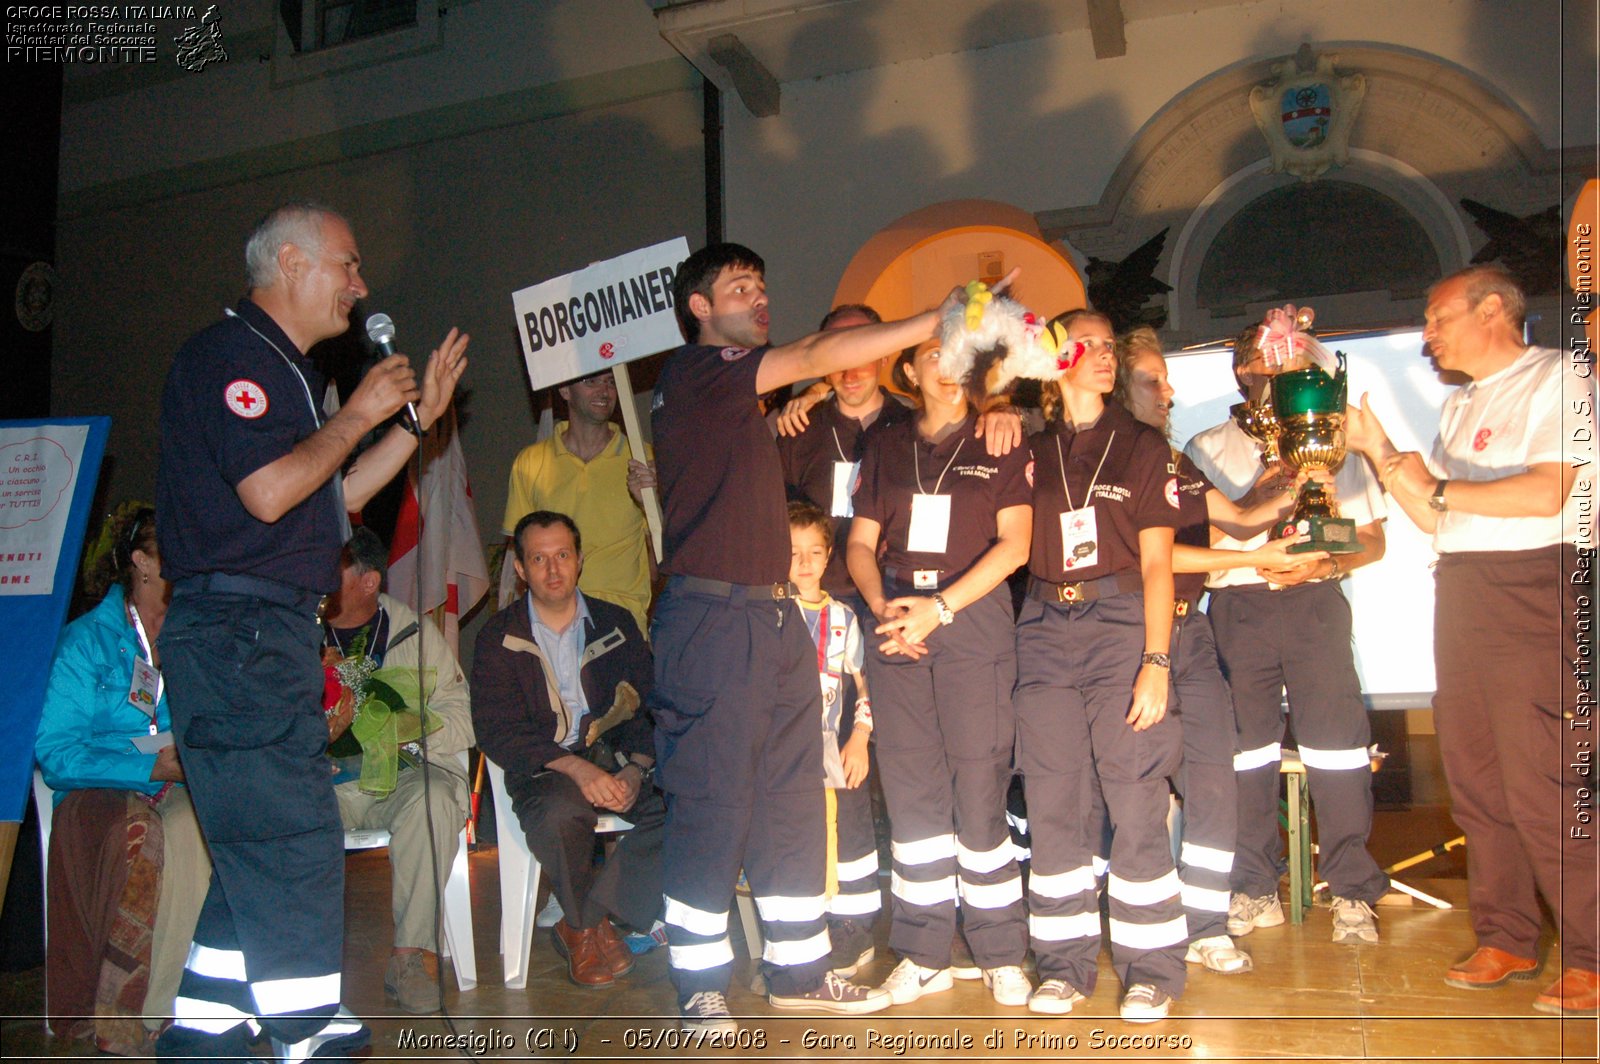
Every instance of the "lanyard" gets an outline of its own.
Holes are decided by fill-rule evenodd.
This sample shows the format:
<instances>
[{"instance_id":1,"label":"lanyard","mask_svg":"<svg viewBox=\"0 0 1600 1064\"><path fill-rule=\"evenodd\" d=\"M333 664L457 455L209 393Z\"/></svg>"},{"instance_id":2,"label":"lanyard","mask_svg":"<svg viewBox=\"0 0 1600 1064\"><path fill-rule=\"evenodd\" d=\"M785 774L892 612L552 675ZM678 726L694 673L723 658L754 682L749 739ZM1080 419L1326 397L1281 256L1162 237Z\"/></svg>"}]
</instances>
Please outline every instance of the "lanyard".
<instances>
[{"instance_id":1,"label":"lanyard","mask_svg":"<svg viewBox=\"0 0 1600 1064\"><path fill-rule=\"evenodd\" d=\"M136 634L140 649L146 662L154 669L153 652L150 641L136 607L128 600L126 607ZM164 680L157 669L157 676L156 701L160 701L164 688ZM152 734L155 734L154 714L152 711Z\"/></svg>"},{"instance_id":2,"label":"lanyard","mask_svg":"<svg viewBox=\"0 0 1600 1064\"><path fill-rule=\"evenodd\" d=\"M846 462L852 462L852 459L846 456L837 433L837 427L830 425L830 430L832 434L835 445L841 461Z\"/></svg>"},{"instance_id":3,"label":"lanyard","mask_svg":"<svg viewBox=\"0 0 1600 1064\"><path fill-rule=\"evenodd\" d=\"M829 611L830 597L825 591L818 606L815 624L811 618L808 605L802 604L802 616L817 647L818 667L819 674L827 671L826 645L828 633L827 615Z\"/></svg>"},{"instance_id":4,"label":"lanyard","mask_svg":"<svg viewBox=\"0 0 1600 1064\"><path fill-rule=\"evenodd\" d=\"M1092 505L1093 491L1116 434L1114 429L1109 438L1105 449L1088 486L1085 499L1086 506ZM1067 508L1069 512L1076 509L1073 504L1065 472L1065 462L1059 434L1055 438L1063 488L1066 496Z\"/></svg>"},{"instance_id":5,"label":"lanyard","mask_svg":"<svg viewBox=\"0 0 1600 1064\"><path fill-rule=\"evenodd\" d=\"M932 494L937 495L944 476L950 469L965 443L966 437L964 434L936 482L935 489ZM914 429L913 444L914 473L919 494L928 494L923 489L920 477L920 468L918 456L918 449L919 441L916 437Z\"/></svg>"},{"instance_id":6,"label":"lanyard","mask_svg":"<svg viewBox=\"0 0 1600 1064\"><path fill-rule=\"evenodd\" d=\"M293 372L301 384L316 429L320 430L323 426L323 419L312 397L308 382L293 360L272 340L231 308L224 307L224 314L241 322L274 350ZM345 500L342 476L336 474L331 480L334 488L337 521L341 530L342 542L348 540L352 532Z\"/></svg>"},{"instance_id":7,"label":"lanyard","mask_svg":"<svg viewBox=\"0 0 1600 1064\"><path fill-rule=\"evenodd\" d=\"M292 371L300 382L316 427L320 429L323 423L321 415L314 402L307 382L303 374L288 355L274 342L246 319L238 314L231 308L224 308L225 315L241 322L274 350Z\"/></svg>"},{"instance_id":8,"label":"lanyard","mask_svg":"<svg viewBox=\"0 0 1600 1064\"><path fill-rule=\"evenodd\" d=\"M365 654L381 665L387 649L386 643L387 639L388 617L386 608L380 605L375 623L371 625L368 643ZM340 654L347 657L348 654L333 625L330 621L326 626L327 634Z\"/></svg>"}]
</instances>

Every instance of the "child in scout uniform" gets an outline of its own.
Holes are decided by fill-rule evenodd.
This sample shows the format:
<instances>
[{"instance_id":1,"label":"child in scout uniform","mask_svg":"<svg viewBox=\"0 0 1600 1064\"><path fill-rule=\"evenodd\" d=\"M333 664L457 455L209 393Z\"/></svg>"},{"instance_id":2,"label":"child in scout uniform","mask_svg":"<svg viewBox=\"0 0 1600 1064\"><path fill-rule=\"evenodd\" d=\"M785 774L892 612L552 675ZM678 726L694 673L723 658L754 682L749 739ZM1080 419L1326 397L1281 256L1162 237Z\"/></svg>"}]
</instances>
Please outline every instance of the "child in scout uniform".
<instances>
[{"instance_id":1,"label":"child in scout uniform","mask_svg":"<svg viewBox=\"0 0 1600 1064\"><path fill-rule=\"evenodd\" d=\"M823 763L829 828L827 910L833 970L847 978L874 959L872 927L882 904L877 877L879 865L870 794L864 785L869 769L868 746L873 724L866 680L862 672L864 655L858 619L851 607L831 597L820 586L832 552L833 520L819 508L805 502L791 502L788 507L792 549L790 579L798 590L798 603L816 650L822 694Z\"/></svg>"}]
</instances>

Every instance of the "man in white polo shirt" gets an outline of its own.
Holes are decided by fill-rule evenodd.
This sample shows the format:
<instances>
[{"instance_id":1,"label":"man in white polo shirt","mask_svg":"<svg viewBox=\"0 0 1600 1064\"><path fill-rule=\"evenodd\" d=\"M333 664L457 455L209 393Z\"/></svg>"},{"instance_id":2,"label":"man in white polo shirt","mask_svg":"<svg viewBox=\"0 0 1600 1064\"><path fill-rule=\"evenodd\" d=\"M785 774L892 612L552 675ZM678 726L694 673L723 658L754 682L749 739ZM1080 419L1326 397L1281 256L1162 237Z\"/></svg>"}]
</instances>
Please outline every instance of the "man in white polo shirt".
<instances>
[{"instance_id":1,"label":"man in white polo shirt","mask_svg":"<svg viewBox=\"0 0 1600 1064\"><path fill-rule=\"evenodd\" d=\"M1239 936L1284 922L1277 884L1285 864L1277 820L1284 692L1299 754L1307 772L1321 854L1318 871L1330 884L1333 942L1372 945L1380 938L1373 904L1388 890L1388 880L1366 848L1373 815L1369 722L1353 657L1351 608L1340 587L1343 575L1383 558L1385 509L1382 493L1366 462L1356 455L1343 462L1333 480L1341 516L1355 520L1361 552L1324 556L1281 570L1232 569L1211 573L1206 583L1219 660L1234 696L1237 731L1238 834L1230 881L1229 934ZM1232 418L1195 436L1185 448L1189 457L1220 491L1235 501L1282 484L1255 486L1262 473L1262 448ZM1258 346L1258 330L1251 328L1235 342L1235 373L1245 398L1258 402L1273 371ZM1251 551L1264 543L1270 532L1242 542L1221 534L1216 547Z\"/></svg>"},{"instance_id":2,"label":"man in white polo shirt","mask_svg":"<svg viewBox=\"0 0 1600 1064\"><path fill-rule=\"evenodd\" d=\"M1589 675L1576 638L1592 597L1594 396L1591 380L1571 373L1562 352L1525 345L1523 337L1524 296L1510 275L1497 266L1475 266L1446 278L1429 291L1423 337L1437 366L1472 379L1445 401L1432 456L1397 452L1366 403L1349 413L1348 443L1371 457L1398 506L1424 531L1432 533L1437 552L1435 631L1435 719L1455 820L1468 838L1469 903L1479 948L1450 968L1445 978L1451 986L1475 990L1538 976L1539 893L1557 916L1565 971L1533 1001L1540 1011L1593 1016L1600 999L1596 939L1596 839L1572 814L1582 788L1593 789L1593 700L1587 680L1580 696L1578 674Z\"/></svg>"}]
</instances>

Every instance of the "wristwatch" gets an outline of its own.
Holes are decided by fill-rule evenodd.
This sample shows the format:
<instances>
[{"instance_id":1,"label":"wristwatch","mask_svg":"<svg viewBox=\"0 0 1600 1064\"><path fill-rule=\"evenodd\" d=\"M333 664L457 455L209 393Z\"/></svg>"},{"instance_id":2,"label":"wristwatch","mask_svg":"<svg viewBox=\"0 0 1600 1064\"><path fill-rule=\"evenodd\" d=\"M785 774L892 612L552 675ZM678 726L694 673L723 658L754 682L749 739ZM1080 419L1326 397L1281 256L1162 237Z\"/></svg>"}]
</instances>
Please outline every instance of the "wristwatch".
<instances>
[{"instance_id":1,"label":"wristwatch","mask_svg":"<svg viewBox=\"0 0 1600 1064\"><path fill-rule=\"evenodd\" d=\"M941 594L936 593L931 597L938 611L939 623L943 626L947 626L953 623L955 616L954 611L950 608Z\"/></svg>"},{"instance_id":2,"label":"wristwatch","mask_svg":"<svg viewBox=\"0 0 1600 1064\"><path fill-rule=\"evenodd\" d=\"M1448 479L1440 478L1436 483L1434 491L1428 500L1430 508L1436 512L1441 514L1448 511L1448 505L1445 498L1445 492L1449 483Z\"/></svg>"},{"instance_id":3,"label":"wristwatch","mask_svg":"<svg viewBox=\"0 0 1600 1064\"><path fill-rule=\"evenodd\" d=\"M1144 652L1141 657L1141 664L1154 666L1171 670L1171 659L1169 654L1164 652Z\"/></svg>"}]
</instances>

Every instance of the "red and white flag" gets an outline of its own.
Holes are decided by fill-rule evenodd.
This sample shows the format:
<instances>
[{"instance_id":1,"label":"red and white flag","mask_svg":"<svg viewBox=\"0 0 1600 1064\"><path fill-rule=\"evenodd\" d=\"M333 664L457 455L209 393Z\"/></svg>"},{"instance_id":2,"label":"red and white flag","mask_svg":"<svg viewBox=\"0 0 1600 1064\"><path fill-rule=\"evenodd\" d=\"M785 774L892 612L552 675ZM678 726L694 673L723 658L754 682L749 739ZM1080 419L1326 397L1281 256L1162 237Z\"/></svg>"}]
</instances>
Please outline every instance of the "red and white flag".
<instances>
[{"instance_id":1,"label":"red and white flag","mask_svg":"<svg viewBox=\"0 0 1600 1064\"><path fill-rule=\"evenodd\" d=\"M459 656L459 616L471 610L490 588L487 567L452 406L423 440L422 477L419 491L414 470L410 475L392 540L388 578L389 592L422 615L436 612L449 647ZM416 602L419 549L422 567L421 602Z\"/></svg>"}]
</instances>

